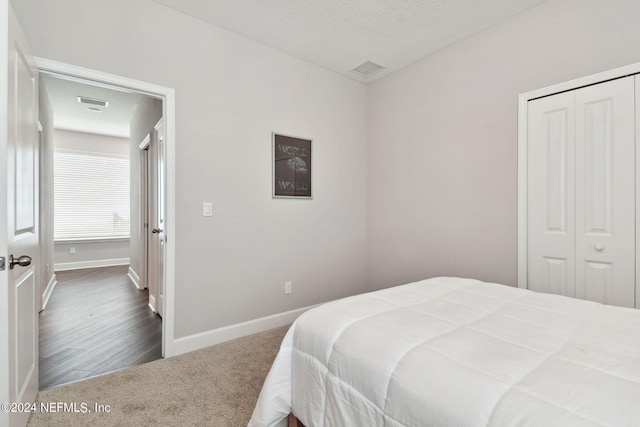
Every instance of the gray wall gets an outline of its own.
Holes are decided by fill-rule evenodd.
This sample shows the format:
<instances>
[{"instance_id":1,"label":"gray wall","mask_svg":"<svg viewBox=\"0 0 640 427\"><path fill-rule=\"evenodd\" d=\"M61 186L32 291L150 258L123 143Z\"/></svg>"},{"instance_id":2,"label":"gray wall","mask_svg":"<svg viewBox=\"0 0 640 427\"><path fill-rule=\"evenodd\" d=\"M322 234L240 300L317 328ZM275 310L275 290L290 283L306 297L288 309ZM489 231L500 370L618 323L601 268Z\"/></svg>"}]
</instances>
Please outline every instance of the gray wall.
<instances>
[{"instance_id":1,"label":"gray wall","mask_svg":"<svg viewBox=\"0 0 640 427\"><path fill-rule=\"evenodd\" d=\"M367 87L237 35L172 11L149 0L56 0L52 1L22 0L13 5L37 56L174 88L176 92L176 241L175 338L181 337L357 293L365 290L366 262L366 117ZM275 131L313 139L314 200L271 199L271 132ZM203 201L213 202L214 217L201 217ZM284 281L293 281L294 294L284 295Z\"/></svg>"},{"instance_id":2,"label":"gray wall","mask_svg":"<svg viewBox=\"0 0 640 427\"><path fill-rule=\"evenodd\" d=\"M86 265L98 266L102 264L109 265L111 260L125 260L130 258L129 240L118 239L114 241L70 242L55 242L54 253L55 271L77 268ZM129 155L130 140L125 138L64 130L54 129L54 144L56 148L124 155ZM70 254L70 248L75 248L75 254ZM80 264L74 265L74 263L92 263L90 264ZM51 188L53 184L53 178L50 183ZM54 225L54 219L50 224Z\"/></svg>"},{"instance_id":3,"label":"gray wall","mask_svg":"<svg viewBox=\"0 0 640 427\"><path fill-rule=\"evenodd\" d=\"M640 38L640 3L636 0L553 0L439 52L370 86L369 94L368 207L368 288L375 289L437 275L465 276L514 285L516 281L517 183L517 100L520 93L640 61L640 51L635 44Z\"/></svg>"},{"instance_id":4,"label":"gray wall","mask_svg":"<svg viewBox=\"0 0 640 427\"><path fill-rule=\"evenodd\" d=\"M131 206L131 220L130 267L137 276L141 277L141 267L140 263L142 255L142 240L145 236L142 232L140 225L140 217L142 213L140 162L141 152L139 146L148 133L152 138L155 124L162 118L162 101L150 97L146 97L139 106L131 122L130 129L130 140Z\"/></svg>"}]
</instances>

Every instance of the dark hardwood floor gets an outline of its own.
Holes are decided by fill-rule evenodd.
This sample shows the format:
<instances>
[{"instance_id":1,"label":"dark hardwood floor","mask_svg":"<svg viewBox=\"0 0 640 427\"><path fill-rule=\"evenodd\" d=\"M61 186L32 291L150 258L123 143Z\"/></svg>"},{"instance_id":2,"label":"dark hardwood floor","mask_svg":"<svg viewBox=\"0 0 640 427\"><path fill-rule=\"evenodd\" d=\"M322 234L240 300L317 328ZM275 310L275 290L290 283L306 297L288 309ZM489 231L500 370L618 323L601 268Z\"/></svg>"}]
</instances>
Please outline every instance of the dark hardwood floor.
<instances>
[{"instance_id":1,"label":"dark hardwood floor","mask_svg":"<svg viewBox=\"0 0 640 427\"><path fill-rule=\"evenodd\" d=\"M40 313L40 390L66 383L88 378L129 367L135 366L161 358L162 325L160 317L153 313L148 306L148 291L138 291L127 276L127 266L110 267L56 272L58 282L44 311Z\"/></svg>"}]
</instances>

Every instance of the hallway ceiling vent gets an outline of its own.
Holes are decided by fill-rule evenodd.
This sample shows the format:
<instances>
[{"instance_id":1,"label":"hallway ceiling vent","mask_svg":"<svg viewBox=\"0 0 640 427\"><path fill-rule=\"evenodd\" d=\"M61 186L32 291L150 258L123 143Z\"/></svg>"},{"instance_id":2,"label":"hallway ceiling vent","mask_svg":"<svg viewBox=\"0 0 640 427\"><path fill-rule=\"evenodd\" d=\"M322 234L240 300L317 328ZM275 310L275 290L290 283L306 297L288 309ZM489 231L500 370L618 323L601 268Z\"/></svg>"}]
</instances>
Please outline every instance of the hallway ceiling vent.
<instances>
[{"instance_id":1,"label":"hallway ceiling vent","mask_svg":"<svg viewBox=\"0 0 640 427\"><path fill-rule=\"evenodd\" d=\"M363 76L368 77L385 68L385 67L370 61L367 61L351 70Z\"/></svg>"},{"instance_id":2,"label":"hallway ceiling vent","mask_svg":"<svg viewBox=\"0 0 640 427\"><path fill-rule=\"evenodd\" d=\"M104 107L108 107L109 103L108 101L90 98L85 97L81 96L77 96L78 102L86 104L94 105Z\"/></svg>"}]
</instances>

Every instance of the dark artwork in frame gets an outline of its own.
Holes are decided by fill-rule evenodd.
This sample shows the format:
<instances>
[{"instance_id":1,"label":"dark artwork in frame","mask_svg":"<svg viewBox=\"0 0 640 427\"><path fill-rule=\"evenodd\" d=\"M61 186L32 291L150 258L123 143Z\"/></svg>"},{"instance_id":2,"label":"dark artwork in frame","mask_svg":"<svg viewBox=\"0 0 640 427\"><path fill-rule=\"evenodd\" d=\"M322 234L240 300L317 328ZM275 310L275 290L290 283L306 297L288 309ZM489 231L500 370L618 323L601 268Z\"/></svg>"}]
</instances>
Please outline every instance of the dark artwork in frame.
<instances>
[{"instance_id":1,"label":"dark artwork in frame","mask_svg":"<svg viewBox=\"0 0 640 427\"><path fill-rule=\"evenodd\" d=\"M273 133L272 136L273 160L273 198L312 198L311 186L312 166L311 155L312 157L311 146L312 140Z\"/></svg>"}]
</instances>

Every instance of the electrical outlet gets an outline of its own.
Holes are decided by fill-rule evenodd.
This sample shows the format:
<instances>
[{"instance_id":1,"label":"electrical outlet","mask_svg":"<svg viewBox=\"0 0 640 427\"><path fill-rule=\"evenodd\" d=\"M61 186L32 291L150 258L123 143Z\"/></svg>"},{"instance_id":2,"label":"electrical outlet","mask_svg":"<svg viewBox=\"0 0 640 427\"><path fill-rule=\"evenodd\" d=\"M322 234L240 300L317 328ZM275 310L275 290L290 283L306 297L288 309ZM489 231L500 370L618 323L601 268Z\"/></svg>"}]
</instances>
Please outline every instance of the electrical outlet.
<instances>
[{"instance_id":1,"label":"electrical outlet","mask_svg":"<svg viewBox=\"0 0 640 427\"><path fill-rule=\"evenodd\" d=\"M285 294L291 294L292 292L292 282L285 282Z\"/></svg>"},{"instance_id":2,"label":"electrical outlet","mask_svg":"<svg viewBox=\"0 0 640 427\"><path fill-rule=\"evenodd\" d=\"M69 254L71 255L75 255L76 253L76 249L73 247L72 246L69 250Z\"/></svg>"}]
</instances>

